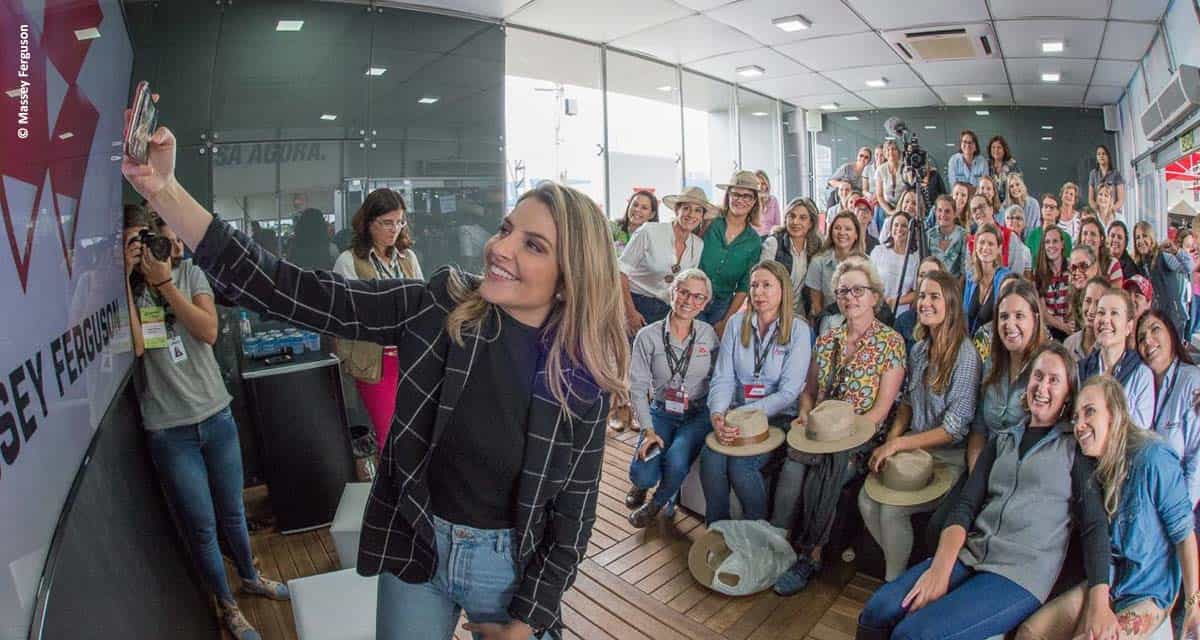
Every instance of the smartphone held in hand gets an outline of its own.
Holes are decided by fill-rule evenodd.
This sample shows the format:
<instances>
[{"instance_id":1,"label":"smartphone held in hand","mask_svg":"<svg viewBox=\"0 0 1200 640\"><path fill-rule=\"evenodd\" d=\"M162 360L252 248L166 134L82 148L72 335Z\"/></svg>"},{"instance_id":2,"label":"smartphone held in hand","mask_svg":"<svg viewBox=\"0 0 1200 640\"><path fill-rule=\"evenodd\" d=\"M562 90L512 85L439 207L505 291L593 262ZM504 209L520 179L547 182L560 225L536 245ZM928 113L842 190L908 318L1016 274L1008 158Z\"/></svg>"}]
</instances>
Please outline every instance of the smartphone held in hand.
<instances>
[{"instance_id":1,"label":"smartphone held in hand","mask_svg":"<svg viewBox=\"0 0 1200 640\"><path fill-rule=\"evenodd\" d=\"M126 126L124 145L126 154L135 162L139 164L147 164L149 157L149 148L150 138L157 127L157 111L148 82L142 81L136 86L131 107L131 114Z\"/></svg>"}]
</instances>

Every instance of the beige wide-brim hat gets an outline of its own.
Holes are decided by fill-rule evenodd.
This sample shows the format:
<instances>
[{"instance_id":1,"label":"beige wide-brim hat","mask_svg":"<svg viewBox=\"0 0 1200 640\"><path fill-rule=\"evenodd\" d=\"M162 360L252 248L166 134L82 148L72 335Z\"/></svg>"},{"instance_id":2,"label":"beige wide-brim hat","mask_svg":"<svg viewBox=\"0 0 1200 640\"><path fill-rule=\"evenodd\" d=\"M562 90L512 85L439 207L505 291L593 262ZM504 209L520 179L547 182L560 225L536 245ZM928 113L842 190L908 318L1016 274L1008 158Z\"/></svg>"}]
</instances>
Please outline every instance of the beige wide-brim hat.
<instances>
[{"instance_id":1,"label":"beige wide-brim hat","mask_svg":"<svg viewBox=\"0 0 1200 640\"><path fill-rule=\"evenodd\" d=\"M689 550L688 557L688 564L689 570L695 580L706 588L711 589L719 568L724 561L733 553L725 542L723 534L718 531L709 530L693 543Z\"/></svg>"},{"instance_id":2,"label":"beige wide-brim hat","mask_svg":"<svg viewBox=\"0 0 1200 640\"><path fill-rule=\"evenodd\" d=\"M720 207L711 203L708 199L703 189L693 186L685 190L682 194L669 195L662 197L662 203L668 208L674 211L677 205L683 203L691 204L703 207L705 219L720 214Z\"/></svg>"},{"instance_id":3,"label":"beige wide-brim hat","mask_svg":"<svg viewBox=\"0 0 1200 640\"><path fill-rule=\"evenodd\" d=\"M719 189L726 190L733 188L741 188L750 190L757 193L762 192L759 183L757 175L751 171L737 171L731 178L729 183L716 185Z\"/></svg>"},{"instance_id":4,"label":"beige wide-brim hat","mask_svg":"<svg viewBox=\"0 0 1200 640\"><path fill-rule=\"evenodd\" d=\"M793 422L787 437L788 446L801 452L816 454L834 453L853 449L869 441L876 433L876 427L866 418L854 412L852 405L842 400L825 400L816 406L810 413L806 424L801 426L798 420Z\"/></svg>"},{"instance_id":5,"label":"beige wide-brim hat","mask_svg":"<svg viewBox=\"0 0 1200 640\"><path fill-rule=\"evenodd\" d=\"M912 506L930 502L942 496L950 489L956 478L955 470L949 465L935 461L929 453L923 450L899 452L886 461L881 472L869 474L864 484L865 490L869 497L880 504L894 506Z\"/></svg>"},{"instance_id":6,"label":"beige wide-brim hat","mask_svg":"<svg viewBox=\"0 0 1200 640\"><path fill-rule=\"evenodd\" d=\"M724 445L717 440L715 432L710 432L706 438L706 445L715 452L734 457L745 457L770 452L779 447L785 440L784 432L779 428L769 426L766 415L759 409L737 408L725 414L726 424L739 427L739 434L732 445Z\"/></svg>"}]
</instances>

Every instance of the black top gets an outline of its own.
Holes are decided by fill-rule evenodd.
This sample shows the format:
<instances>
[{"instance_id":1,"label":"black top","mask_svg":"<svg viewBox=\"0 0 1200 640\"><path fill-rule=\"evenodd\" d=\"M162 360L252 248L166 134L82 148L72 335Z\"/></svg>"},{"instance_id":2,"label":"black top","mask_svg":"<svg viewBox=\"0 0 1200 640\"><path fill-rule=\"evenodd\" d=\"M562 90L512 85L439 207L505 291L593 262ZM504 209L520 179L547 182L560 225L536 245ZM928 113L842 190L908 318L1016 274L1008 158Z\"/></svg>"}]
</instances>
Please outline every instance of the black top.
<instances>
[{"instance_id":1,"label":"black top","mask_svg":"<svg viewBox=\"0 0 1200 640\"><path fill-rule=\"evenodd\" d=\"M475 366L464 388L446 429L432 450L428 479L433 513L448 522L483 529L506 529L515 527L518 489L526 439L526 424L539 351L539 329L521 324L501 311L501 326L498 338L493 341L480 340Z\"/></svg>"}]
</instances>

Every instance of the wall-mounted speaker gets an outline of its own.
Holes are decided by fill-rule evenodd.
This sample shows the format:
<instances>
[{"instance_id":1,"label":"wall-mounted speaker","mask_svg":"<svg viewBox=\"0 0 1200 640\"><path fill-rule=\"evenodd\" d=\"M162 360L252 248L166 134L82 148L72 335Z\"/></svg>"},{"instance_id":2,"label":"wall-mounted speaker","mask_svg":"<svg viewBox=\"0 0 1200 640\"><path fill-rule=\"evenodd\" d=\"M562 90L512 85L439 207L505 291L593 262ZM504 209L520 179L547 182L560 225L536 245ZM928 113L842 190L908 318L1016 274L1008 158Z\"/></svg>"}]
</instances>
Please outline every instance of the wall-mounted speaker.
<instances>
[{"instance_id":1,"label":"wall-mounted speaker","mask_svg":"<svg viewBox=\"0 0 1200 640\"><path fill-rule=\"evenodd\" d=\"M820 133L823 129L823 114L817 111L806 111L806 130L813 133Z\"/></svg>"},{"instance_id":2,"label":"wall-mounted speaker","mask_svg":"<svg viewBox=\"0 0 1200 640\"><path fill-rule=\"evenodd\" d=\"M1103 108L1103 122L1104 130L1110 132L1115 132L1120 131L1120 117L1118 105L1105 105Z\"/></svg>"}]
</instances>

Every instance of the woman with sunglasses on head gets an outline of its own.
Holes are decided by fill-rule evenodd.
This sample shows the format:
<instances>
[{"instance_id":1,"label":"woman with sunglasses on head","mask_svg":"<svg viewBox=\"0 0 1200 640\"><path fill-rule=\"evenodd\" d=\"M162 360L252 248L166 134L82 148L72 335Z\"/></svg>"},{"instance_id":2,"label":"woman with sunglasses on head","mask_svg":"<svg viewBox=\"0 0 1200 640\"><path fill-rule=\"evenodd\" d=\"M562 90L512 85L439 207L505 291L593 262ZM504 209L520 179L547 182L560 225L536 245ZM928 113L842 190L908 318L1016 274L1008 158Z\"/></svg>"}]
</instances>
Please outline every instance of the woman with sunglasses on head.
<instances>
[{"instance_id":1,"label":"woman with sunglasses on head","mask_svg":"<svg viewBox=\"0 0 1200 640\"><path fill-rule=\"evenodd\" d=\"M694 233L709 212L716 213L716 207L710 204L702 189L691 187L682 194L663 197L663 204L676 213L673 222L646 222L635 232L619 258L622 288L626 305L625 313L630 335L635 335L643 326L663 319L670 310L670 288L677 272L698 266L705 242Z\"/></svg>"},{"instance_id":2,"label":"woman with sunglasses on head","mask_svg":"<svg viewBox=\"0 0 1200 640\"><path fill-rule=\"evenodd\" d=\"M996 135L991 138L988 144L988 174L995 182L998 199L1002 202L1007 199L1008 178L1012 175L1019 175L1019 170L1017 162L1012 156L1007 142L1002 136Z\"/></svg>"},{"instance_id":3,"label":"woman with sunglasses on head","mask_svg":"<svg viewBox=\"0 0 1200 640\"><path fill-rule=\"evenodd\" d=\"M879 474L893 455L903 451L922 450L929 452L939 463L949 466L956 478L964 467L963 443L973 417L980 377L980 357L965 332L966 326L957 279L945 272L932 272L922 282L916 306L919 324L916 330L917 343L908 355L908 384L885 441L873 450L867 463L870 470ZM864 489L858 494L858 504L868 531L882 548L886 565L885 580L895 580L906 568L913 544L911 516L936 510L939 500L906 507L887 505L872 499Z\"/></svg>"},{"instance_id":4,"label":"woman with sunglasses on head","mask_svg":"<svg viewBox=\"0 0 1200 640\"><path fill-rule=\"evenodd\" d=\"M1079 363L1079 375L1081 379L1087 379L1095 375L1110 375L1119 381L1125 390L1131 415L1140 428L1150 428L1154 420L1155 390L1153 373L1143 361L1136 350L1129 347L1129 337L1135 330L1134 322L1135 306L1128 292L1110 287L1095 304L1093 328L1097 348Z\"/></svg>"},{"instance_id":5,"label":"woman with sunglasses on head","mask_svg":"<svg viewBox=\"0 0 1200 640\"><path fill-rule=\"evenodd\" d=\"M699 267L710 277L713 287L713 298L699 318L713 326L719 336L723 336L727 321L740 309L748 294L750 270L760 258L762 241L755 230L760 215L759 180L752 171L738 171L728 184L718 184L717 188L725 190L724 204L719 215L708 227L703 236L704 242Z\"/></svg>"},{"instance_id":6,"label":"woman with sunglasses on head","mask_svg":"<svg viewBox=\"0 0 1200 640\"><path fill-rule=\"evenodd\" d=\"M787 206L783 227L770 234L763 242L760 261L773 260L780 263L789 271L794 292L794 312L801 317L810 318L811 314L807 300L803 293L805 278L809 264L820 248L821 241L817 230L818 214L816 206L809 198L794 198Z\"/></svg>"},{"instance_id":7,"label":"woman with sunglasses on head","mask_svg":"<svg viewBox=\"0 0 1200 640\"><path fill-rule=\"evenodd\" d=\"M1066 234L1056 226L1046 229L1041 244L1034 273L1034 281L1047 313L1044 321L1056 340L1063 340L1076 330L1069 312L1070 290L1070 273L1067 259L1064 249L1066 242Z\"/></svg>"},{"instance_id":8,"label":"woman with sunglasses on head","mask_svg":"<svg viewBox=\"0 0 1200 640\"><path fill-rule=\"evenodd\" d=\"M990 223L984 223L975 234L974 251L972 255L970 268L966 275L966 282L963 293L963 302L964 312L968 320L968 330L972 335L980 326L992 321L995 301L998 294L1001 281L1011 271L1002 265L1000 244L1003 236L998 228Z\"/></svg>"},{"instance_id":9,"label":"woman with sunglasses on head","mask_svg":"<svg viewBox=\"0 0 1200 640\"><path fill-rule=\"evenodd\" d=\"M1095 597L1083 583L1051 600L1020 626L1016 640L1065 640L1091 636L1085 622L1087 609L1094 607L1109 616L1116 612L1117 637L1124 639L1166 640L1173 637L1170 612L1183 588L1183 637L1194 638L1200 631L1197 548L1190 503L1177 455L1163 442L1139 428L1128 413L1121 385L1109 376L1098 376L1087 381L1075 399L1073 430L1082 455L1095 461L1095 475L1103 494L1104 511L1110 523L1113 579L1106 602Z\"/></svg>"},{"instance_id":10,"label":"woman with sunglasses on head","mask_svg":"<svg viewBox=\"0 0 1200 640\"><path fill-rule=\"evenodd\" d=\"M337 273L305 270L267 254L247 237L207 212L174 178L176 138L162 127L151 138L149 163L140 166L127 156L121 167L127 179L179 233L218 292L248 309L337 337L397 346L403 371L392 428L364 514L357 566L360 575L378 575L376 637L381 640L450 638L464 610L471 622L464 627L488 640L511 640L555 636L562 625L561 602L585 554L595 515L610 395L627 395L628 350L618 272L607 219L592 200L574 189L547 182L524 194L484 246L484 278L447 267L429 280L348 280ZM451 569L450 553L472 567L466 575Z\"/></svg>"},{"instance_id":11,"label":"woman with sunglasses on head","mask_svg":"<svg viewBox=\"0 0 1200 640\"><path fill-rule=\"evenodd\" d=\"M1094 202L1101 186L1109 186L1112 190L1112 208L1118 212L1122 210L1125 198L1125 185L1123 177L1118 169L1114 165L1112 156L1105 145L1097 145L1095 154L1096 166L1090 170L1088 182L1088 202Z\"/></svg>"},{"instance_id":12,"label":"woman with sunglasses on head","mask_svg":"<svg viewBox=\"0 0 1200 640\"><path fill-rule=\"evenodd\" d=\"M644 190L637 190L629 199L626 210L621 220L612 224L612 238L617 254L621 254L635 232L645 223L658 221L658 200L652 192Z\"/></svg>"},{"instance_id":13,"label":"woman with sunglasses on head","mask_svg":"<svg viewBox=\"0 0 1200 640\"><path fill-rule=\"evenodd\" d=\"M844 211L834 217L829 224L829 233L820 250L810 263L804 282L811 302L811 311L814 318L836 302L833 293L833 276L839 264L851 256L866 257L863 251L863 233L855 213Z\"/></svg>"},{"instance_id":14,"label":"woman with sunglasses on head","mask_svg":"<svg viewBox=\"0 0 1200 640\"><path fill-rule=\"evenodd\" d=\"M401 194L383 187L370 193L352 219L353 236L351 248L339 255L332 269L348 279L383 280L403 278L420 280L424 278L417 256L412 250L413 242L407 223L406 205ZM379 451L383 449L395 410L399 373L398 351L395 346L380 346L369 342L339 341L336 346L345 371L354 377L359 394L372 422Z\"/></svg>"},{"instance_id":15,"label":"woman with sunglasses on head","mask_svg":"<svg viewBox=\"0 0 1200 640\"><path fill-rule=\"evenodd\" d=\"M1101 275L1106 276L1112 286L1120 288L1124 280L1125 276L1121 268L1119 259L1110 254L1103 224L1095 217L1087 217L1082 220L1079 227L1078 246L1086 246L1091 247L1098 258L1097 262Z\"/></svg>"},{"instance_id":16,"label":"woman with sunglasses on head","mask_svg":"<svg viewBox=\"0 0 1200 640\"><path fill-rule=\"evenodd\" d=\"M653 322L637 333L631 356L630 387L631 400L640 423L644 425L628 472L632 487L625 499L626 506L633 510L627 518L635 528L645 528L665 509L664 515L671 515L684 478L699 455L710 427L707 399L709 383L720 341L711 326L695 318L703 310L711 294L711 283L703 272L694 267L679 271L670 286L671 310L666 318ZM653 499L646 501L647 491L656 487Z\"/></svg>"},{"instance_id":17,"label":"woman with sunglasses on head","mask_svg":"<svg viewBox=\"0 0 1200 640\"><path fill-rule=\"evenodd\" d=\"M951 183L963 182L974 186L978 185L981 177L988 175L988 162L981 152L977 135L969 129L961 132L959 138L959 151L950 157L946 178Z\"/></svg>"},{"instance_id":18,"label":"woman with sunglasses on head","mask_svg":"<svg viewBox=\"0 0 1200 640\"><path fill-rule=\"evenodd\" d=\"M1186 334L1188 318L1183 299L1184 289L1193 270L1196 266L1188 252L1180 251L1175 243L1168 239L1160 243L1156 242L1152 225L1145 221L1141 221L1134 226L1134 261L1138 273L1149 279L1155 295L1154 308L1163 311L1171 321L1178 334L1182 336Z\"/></svg>"},{"instance_id":19,"label":"woman with sunglasses on head","mask_svg":"<svg viewBox=\"0 0 1200 640\"><path fill-rule=\"evenodd\" d=\"M872 149L868 147L861 147L858 151L854 161L844 163L833 173L827 183L825 202L827 208L835 204L835 198L841 200L836 193L840 183L848 183L853 190L862 189L868 168L872 166Z\"/></svg>"},{"instance_id":20,"label":"woman with sunglasses on head","mask_svg":"<svg viewBox=\"0 0 1200 640\"><path fill-rule=\"evenodd\" d=\"M1139 319L1137 330L1137 350L1154 375L1155 407L1150 428L1161 436L1180 458L1190 503L1193 511L1200 505L1200 413L1193 409L1192 403L1200 391L1200 369L1192 360L1184 344L1165 315L1161 311L1149 310Z\"/></svg>"}]
</instances>

